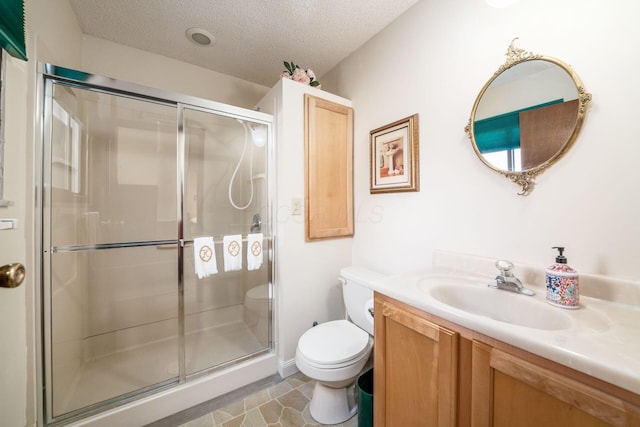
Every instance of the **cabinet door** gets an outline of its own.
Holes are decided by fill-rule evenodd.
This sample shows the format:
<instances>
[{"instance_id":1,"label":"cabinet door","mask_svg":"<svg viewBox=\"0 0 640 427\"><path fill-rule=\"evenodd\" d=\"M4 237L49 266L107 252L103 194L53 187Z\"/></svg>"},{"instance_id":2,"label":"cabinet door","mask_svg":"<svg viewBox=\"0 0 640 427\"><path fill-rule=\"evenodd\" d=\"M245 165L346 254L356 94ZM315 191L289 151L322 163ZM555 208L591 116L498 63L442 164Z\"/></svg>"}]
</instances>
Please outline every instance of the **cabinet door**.
<instances>
[{"instance_id":1,"label":"cabinet door","mask_svg":"<svg viewBox=\"0 0 640 427\"><path fill-rule=\"evenodd\" d=\"M482 343L474 342L472 353L472 427L510 427L514 426L525 427L554 426L570 427L615 426L637 426L640 422L635 412L638 408L633 408L618 399L584 384L568 378L519 358L515 356Z\"/></svg>"},{"instance_id":2,"label":"cabinet door","mask_svg":"<svg viewBox=\"0 0 640 427\"><path fill-rule=\"evenodd\" d=\"M306 241L329 238L353 236L353 112L352 108L306 94L305 99L305 182L306 186L305 197Z\"/></svg>"},{"instance_id":3,"label":"cabinet door","mask_svg":"<svg viewBox=\"0 0 640 427\"><path fill-rule=\"evenodd\" d=\"M456 426L457 408L458 364L458 334L429 321L399 303L387 300L377 295L375 305L374 386L374 421L376 427L448 426Z\"/></svg>"}]
</instances>

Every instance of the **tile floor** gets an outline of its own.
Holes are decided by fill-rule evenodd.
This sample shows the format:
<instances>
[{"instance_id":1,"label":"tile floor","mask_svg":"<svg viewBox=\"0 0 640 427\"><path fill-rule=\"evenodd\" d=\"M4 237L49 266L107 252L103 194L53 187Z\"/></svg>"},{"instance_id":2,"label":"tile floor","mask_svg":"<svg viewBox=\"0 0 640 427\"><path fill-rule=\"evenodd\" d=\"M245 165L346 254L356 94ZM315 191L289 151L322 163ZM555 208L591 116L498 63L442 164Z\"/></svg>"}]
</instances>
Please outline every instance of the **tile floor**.
<instances>
[{"instance_id":1,"label":"tile floor","mask_svg":"<svg viewBox=\"0 0 640 427\"><path fill-rule=\"evenodd\" d=\"M254 386L254 390L240 392L219 399L204 410L210 411L202 415L202 404L199 412L195 411L181 413L155 423L148 427L167 427L172 426L193 427L302 427L321 426L311 416L308 409L315 382L301 373L297 373L283 380L278 377L261 385ZM357 427L358 419L357 415L343 423L334 426L338 427Z\"/></svg>"}]
</instances>

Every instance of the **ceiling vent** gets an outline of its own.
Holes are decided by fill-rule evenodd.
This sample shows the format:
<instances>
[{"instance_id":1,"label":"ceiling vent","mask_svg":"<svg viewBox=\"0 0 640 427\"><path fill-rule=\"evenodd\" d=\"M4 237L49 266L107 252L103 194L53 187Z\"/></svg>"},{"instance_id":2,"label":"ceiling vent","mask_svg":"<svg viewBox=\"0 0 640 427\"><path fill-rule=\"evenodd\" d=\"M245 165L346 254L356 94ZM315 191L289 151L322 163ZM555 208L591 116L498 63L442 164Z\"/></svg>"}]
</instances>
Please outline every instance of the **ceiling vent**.
<instances>
[{"instance_id":1,"label":"ceiling vent","mask_svg":"<svg viewBox=\"0 0 640 427\"><path fill-rule=\"evenodd\" d=\"M215 37L209 32L201 28L192 27L187 30L186 33L187 38L197 45L202 46L212 46L215 42Z\"/></svg>"}]
</instances>

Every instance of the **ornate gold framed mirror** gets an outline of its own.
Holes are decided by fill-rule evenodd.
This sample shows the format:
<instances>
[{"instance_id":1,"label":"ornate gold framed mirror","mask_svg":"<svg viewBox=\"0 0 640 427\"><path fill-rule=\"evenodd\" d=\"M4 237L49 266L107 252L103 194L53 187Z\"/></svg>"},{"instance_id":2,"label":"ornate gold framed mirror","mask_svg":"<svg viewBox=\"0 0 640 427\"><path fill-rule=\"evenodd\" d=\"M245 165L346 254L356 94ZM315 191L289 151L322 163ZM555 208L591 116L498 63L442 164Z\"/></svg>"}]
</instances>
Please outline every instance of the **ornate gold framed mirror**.
<instances>
[{"instance_id":1,"label":"ornate gold framed mirror","mask_svg":"<svg viewBox=\"0 0 640 427\"><path fill-rule=\"evenodd\" d=\"M562 157L575 141L582 125L591 96L584 88L580 79L569 65L555 58L535 54L515 47L516 38L511 43L506 53L507 59L484 86L475 100L469 122L465 129L480 160L493 170L505 176L522 188L518 195L527 195L533 190L534 178Z\"/></svg>"}]
</instances>

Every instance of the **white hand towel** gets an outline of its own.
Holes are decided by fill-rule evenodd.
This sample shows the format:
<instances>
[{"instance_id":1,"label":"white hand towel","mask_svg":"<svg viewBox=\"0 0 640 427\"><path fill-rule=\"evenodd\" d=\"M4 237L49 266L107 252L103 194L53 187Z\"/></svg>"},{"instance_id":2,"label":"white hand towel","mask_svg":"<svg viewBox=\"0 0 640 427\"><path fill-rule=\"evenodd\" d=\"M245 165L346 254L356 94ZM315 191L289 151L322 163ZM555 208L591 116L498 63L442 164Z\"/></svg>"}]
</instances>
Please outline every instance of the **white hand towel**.
<instances>
[{"instance_id":1,"label":"white hand towel","mask_svg":"<svg viewBox=\"0 0 640 427\"><path fill-rule=\"evenodd\" d=\"M223 236L224 267L225 271L234 271L242 269L242 235L228 235L230 236Z\"/></svg>"},{"instance_id":2,"label":"white hand towel","mask_svg":"<svg viewBox=\"0 0 640 427\"><path fill-rule=\"evenodd\" d=\"M262 245L263 241L263 233L257 233L253 234L247 234L247 269L251 271L252 270L258 270L261 266L263 262L263 249Z\"/></svg>"},{"instance_id":3,"label":"white hand towel","mask_svg":"<svg viewBox=\"0 0 640 427\"><path fill-rule=\"evenodd\" d=\"M214 242L212 237L200 237L194 239L193 248L194 246L194 256L195 272L200 280L201 279L209 276L218 273Z\"/></svg>"}]
</instances>

